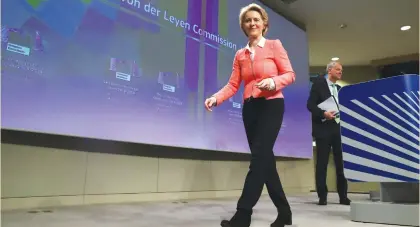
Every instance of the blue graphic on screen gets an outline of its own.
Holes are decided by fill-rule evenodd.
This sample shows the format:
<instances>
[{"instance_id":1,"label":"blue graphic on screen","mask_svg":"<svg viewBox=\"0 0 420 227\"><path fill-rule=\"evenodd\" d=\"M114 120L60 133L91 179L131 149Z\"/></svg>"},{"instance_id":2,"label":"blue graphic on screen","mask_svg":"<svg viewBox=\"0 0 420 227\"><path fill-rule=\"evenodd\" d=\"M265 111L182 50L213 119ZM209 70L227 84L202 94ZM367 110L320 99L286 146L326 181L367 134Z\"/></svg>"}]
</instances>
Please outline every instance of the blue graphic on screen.
<instances>
[{"instance_id":1,"label":"blue graphic on screen","mask_svg":"<svg viewBox=\"0 0 420 227\"><path fill-rule=\"evenodd\" d=\"M344 166L346 175L350 181L365 182L419 182L420 128L420 106L419 75L402 75L343 87L339 93Z\"/></svg>"},{"instance_id":2,"label":"blue graphic on screen","mask_svg":"<svg viewBox=\"0 0 420 227\"><path fill-rule=\"evenodd\" d=\"M179 0L175 1L163 0L3 0L1 17L2 69L2 128L7 129L139 143L213 150L248 153L249 149L242 121L242 86L238 94L209 114L204 109L204 100L226 84L231 74L233 58L237 50L245 46L247 40L238 24L237 14L242 7L253 1L247 0ZM287 50L297 76L296 83L284 90L286 107L284 126L274 148L276 156L312 158L312 146L310 117L305 106L308 91L308 50L305 32L267 8L270 19L270 31L266 38L280 39Z\"/></svg>"}]
</instances>

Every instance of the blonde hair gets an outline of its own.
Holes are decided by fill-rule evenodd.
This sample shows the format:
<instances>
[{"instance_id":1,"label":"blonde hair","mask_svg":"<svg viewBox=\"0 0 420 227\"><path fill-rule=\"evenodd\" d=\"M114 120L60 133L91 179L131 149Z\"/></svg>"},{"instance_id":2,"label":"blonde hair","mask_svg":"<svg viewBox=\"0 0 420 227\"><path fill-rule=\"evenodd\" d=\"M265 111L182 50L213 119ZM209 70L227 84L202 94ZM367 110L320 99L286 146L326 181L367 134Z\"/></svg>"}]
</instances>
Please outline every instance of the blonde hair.
<instances>
[{"instance_id":1,"label":"blonde hair","mask_svg":"<svg viewBox=\"0 0 420 227\"><path fill-rule=\"evenodd\" d=\"M241 28L247 37L248 35L243 27L243 25L246 13L250 11L255 11L259 13L261 17L262 21L263 19L264 28L262 32L262 35L265 35L268 31L269 24L269 20L267 12L262 7L257 4L253 3L250 4L244 7L240 10L239 19L239 23Z\"/></svg>"}]
</instances>

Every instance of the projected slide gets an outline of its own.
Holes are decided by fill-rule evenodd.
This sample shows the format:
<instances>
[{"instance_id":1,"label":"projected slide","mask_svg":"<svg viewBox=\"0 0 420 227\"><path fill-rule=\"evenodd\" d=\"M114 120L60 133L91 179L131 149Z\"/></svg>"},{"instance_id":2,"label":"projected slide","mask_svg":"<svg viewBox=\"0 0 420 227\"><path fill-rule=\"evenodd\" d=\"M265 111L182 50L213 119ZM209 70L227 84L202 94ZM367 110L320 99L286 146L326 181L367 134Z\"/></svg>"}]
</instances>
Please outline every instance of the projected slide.
<instances>
[{"instance_id":1,"label":"projected slide","mask_svg":"<svg viewBox=\"0 0 420 227\"><path fill-rule=\"evenodd\" d=\"M2 128L17 130L140 143L245 153L249 152L242 120L242 90L210 114L206 112L203 105L205 99L227 83L232 69L232 62L236 51L245 46L247 40L239 26L237 16L241 7L253 1L245 0L130 0L3 0L1 20L2 70L1 99ZM308 52L306 33L269 9L270 31L266 38L282 40L297 74L297 82L284 91L286 99L285 129L281 132L274 151L277 156L312 157L310 116L305 107L308 93Z\"/></svg>"}]
</instances>

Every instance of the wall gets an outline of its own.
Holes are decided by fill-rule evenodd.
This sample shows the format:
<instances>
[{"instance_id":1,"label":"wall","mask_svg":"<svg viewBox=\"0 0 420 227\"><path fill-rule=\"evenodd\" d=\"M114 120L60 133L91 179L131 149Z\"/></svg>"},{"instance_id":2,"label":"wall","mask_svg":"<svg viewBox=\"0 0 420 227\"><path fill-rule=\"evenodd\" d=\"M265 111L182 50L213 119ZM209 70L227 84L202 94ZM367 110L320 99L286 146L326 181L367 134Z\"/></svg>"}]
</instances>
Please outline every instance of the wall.
<instances>
[{"instance_id":1,"label":"wall","mask_svg":"<svg viewBox=\"0 0 420 227\"><path fill-rule=\"evenodd\" d=\"M216 161L177 159L121 155L88 152L8 144L1 144L2 210L17 209L27 209L43 207L91 204L191 199L204 198L239 197L248 168L249 161ZM277 168L286 192L290 194L306 193L314 189L313 160L284 160L277 162Z\"/></svg>"},{"instance_id":2,"label":"wall","mask_svg":"<svg viewBox=\"0 0 420 227\"><path fill-rule=\"evenodd\" d=\"M343 86L350 84L353 84L378 79L376 69L372 66L343 66L343 76L342 80L337 83ZM360 183L348 182L348 191L351 192L363 193L367 193L371 191L378 191L380 186L379 183L368 182L364 183ZM327 174L327 186L330 192L332 191L336 191L336 181L335 166L332 154L331 154L328 167ZM317 67L311 67L310 70L311 73L325 73L326 66L321 66ZM316 154L313 155L316 157Z\"/></svg>"},{"instance_id":3,"label":"wall","mask_svg":"<svg viewBox=\"0 0 420 227\"><path fill-rule=\"evenodd\" d=\"M346 85L351 84L352 84L374 80L379 78L376 69L372 66L345 66L344 64L343 69L343 73L342 80L337 83L344 86ZM325 73L326 71L326 66L317 66L313 67L310 67L310 73Z\"/></svg>"},{"instance_id":4,"label":"wall","mask_svg":"<svg viewBox=\"0 0 420 227\"><path fill-rule=\"evenodd\" d=\"M250 161L208 160L177 158L165 158L85 152L60 148L46 148L38 146L26 146L3 143L1 144L2 210L15 209L26 209L42 207L109 203L191 199L202 198L239 197L246 174ZM295 160L286 159L277 161L277 168L287 194L293 194L306 193L314 189L314 160ZM342 84L349 84L376 79L376 70L369 66L351 66L344 68L344 76ZM366 192L378 189L378 184L372 183L349 183L349 192ZM328 186L330 191L336 191L334 164L331 158L328 170ZM325 67L311 67L310 72L316 73L325 71ZM22 137L15 140L23 140Z\"/></svg>"}]
</instances>

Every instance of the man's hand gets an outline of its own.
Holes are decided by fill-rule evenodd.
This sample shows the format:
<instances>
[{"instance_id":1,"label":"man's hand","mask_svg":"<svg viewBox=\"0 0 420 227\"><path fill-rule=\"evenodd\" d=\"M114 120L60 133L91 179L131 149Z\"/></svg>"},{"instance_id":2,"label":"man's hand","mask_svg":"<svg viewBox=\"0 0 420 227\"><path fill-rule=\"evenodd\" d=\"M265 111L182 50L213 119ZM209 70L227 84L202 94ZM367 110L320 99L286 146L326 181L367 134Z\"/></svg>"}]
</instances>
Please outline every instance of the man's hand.
<instances>
[{"instance_id":1,"label":"man's hand","mask_svg":"<svg viewBox=\"0 0 420 227\"><path fill-rule=\"evenodd\" d=\"M328 111L324 112L324 117L328 120L334 119L335 117L336 112L334 111Z\"/></svg>"}]
</instances>

